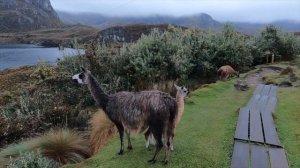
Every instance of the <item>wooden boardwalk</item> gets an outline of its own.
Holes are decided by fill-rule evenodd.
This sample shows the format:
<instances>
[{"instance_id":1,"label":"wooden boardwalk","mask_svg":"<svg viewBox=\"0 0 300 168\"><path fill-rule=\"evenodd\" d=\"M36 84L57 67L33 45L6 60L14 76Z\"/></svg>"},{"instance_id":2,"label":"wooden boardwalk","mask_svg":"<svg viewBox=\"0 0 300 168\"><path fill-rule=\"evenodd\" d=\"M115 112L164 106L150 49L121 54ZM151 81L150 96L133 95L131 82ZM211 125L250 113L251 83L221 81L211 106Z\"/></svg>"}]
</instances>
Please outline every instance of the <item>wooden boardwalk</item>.
<instances>
[{"instance_id":1,"label":"wooden boardwalk","mask_svg":"<svg viewBox=\"0 0 300 168\"><path fill-rule=\"evenodd\" d=\"M277 90L277 86L267 85L263 85L259 84L256 88L252 97L248 103L246 107L240 109L236 130L234 138L234 149L232 159L231 168L287 168L289 167L286 155L278 136L273 118L271 113L274 113L277 101L276 94Z\"/></svg>"}]
</instances>

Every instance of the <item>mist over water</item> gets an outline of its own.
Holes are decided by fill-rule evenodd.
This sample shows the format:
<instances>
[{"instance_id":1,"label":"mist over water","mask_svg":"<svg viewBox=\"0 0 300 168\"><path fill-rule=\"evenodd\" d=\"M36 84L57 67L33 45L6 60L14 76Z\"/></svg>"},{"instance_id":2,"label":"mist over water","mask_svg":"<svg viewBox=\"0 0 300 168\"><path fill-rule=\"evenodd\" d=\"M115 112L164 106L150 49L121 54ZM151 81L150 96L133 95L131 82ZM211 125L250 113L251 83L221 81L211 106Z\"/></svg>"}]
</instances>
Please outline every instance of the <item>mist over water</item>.
<instances>
[{"instance_id":1,"label":"mist over water","mask_svg":"<svg viewBox=\"0 0 300 168\"><path fill-rule=\"evenodd\" d=\"M27 44L0 44L0 70L3 70L9 68L16 68L21 66L30 65L35 65L41 61L41 60L47 63L48 64L55 65L58 58L61 58L65 56L72 56L85 53L84 52L84 50L77 50L69 48L65 48L64 50L60 50L57 48L48 48L35 45Z\"/></svg>"}]
</instances>

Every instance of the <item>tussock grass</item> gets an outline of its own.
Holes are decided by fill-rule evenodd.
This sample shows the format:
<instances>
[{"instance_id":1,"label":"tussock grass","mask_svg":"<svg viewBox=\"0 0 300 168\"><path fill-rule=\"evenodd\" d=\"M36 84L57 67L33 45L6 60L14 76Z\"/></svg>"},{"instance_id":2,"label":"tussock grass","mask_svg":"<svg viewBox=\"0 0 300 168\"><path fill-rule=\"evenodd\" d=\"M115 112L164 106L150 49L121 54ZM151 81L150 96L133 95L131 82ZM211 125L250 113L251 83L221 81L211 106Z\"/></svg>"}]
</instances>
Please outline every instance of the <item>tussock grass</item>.
<instances>
[{"instance_id":1,"label":"tussock grass","mask_svg":"<svg viewBox=\"0 0 300 168\"><path fill-rule=\"evenodd\" d=\"M7 148L0 150L0 167L7 164L10 160L10 158L16 158L22 153L35 151L39 151L41 155L48 158L56 161L62 164L71 163L77 163L82 161L90 156L90 151L87 143L78 133L67 130L60 129L56 130L52 130L44 135L29 140L18 144L9 146Z\"/></svg>"},{"instance_id":2,"label":"tussock grass","mask_svg":"<svg viewBox=\"0 0 300 168\"><path fill-rule=\"evenodd\" d=\"M111 122L103 111L99 110L93 115L90 121L91 128L90 143L91 151L93 154L97 153L99 149L103 147L108 141L109 140L116 134L117 130L113 123Z\"/></svg>"}]
</instances>

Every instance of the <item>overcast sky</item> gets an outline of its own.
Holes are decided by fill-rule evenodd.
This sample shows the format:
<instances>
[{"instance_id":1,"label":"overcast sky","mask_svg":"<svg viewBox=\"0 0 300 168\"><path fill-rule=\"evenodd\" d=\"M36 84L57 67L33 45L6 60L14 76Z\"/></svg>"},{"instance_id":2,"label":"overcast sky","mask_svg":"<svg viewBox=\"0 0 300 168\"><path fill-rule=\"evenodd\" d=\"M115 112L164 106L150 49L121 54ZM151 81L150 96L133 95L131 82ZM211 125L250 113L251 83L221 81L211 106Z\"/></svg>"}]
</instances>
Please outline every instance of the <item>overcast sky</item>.
<instances>
[{"instance_id":1,"label":"overcast sky","mask_svg":"<svg viewBox=\"0 0 300 168\"><path fill-rule=\"evenodd\" d=\"M300 21L300 0L50 0L55 10L58 10L72 12L90 12L113 16L143 16L160 14L158 15L172 15L176 16L191 15L201 13L206 13L210 15L215 19L219 21L231 21L254 22L270 22L276 20L282 20L284 19Z\"/></svg>"}]
</instances>

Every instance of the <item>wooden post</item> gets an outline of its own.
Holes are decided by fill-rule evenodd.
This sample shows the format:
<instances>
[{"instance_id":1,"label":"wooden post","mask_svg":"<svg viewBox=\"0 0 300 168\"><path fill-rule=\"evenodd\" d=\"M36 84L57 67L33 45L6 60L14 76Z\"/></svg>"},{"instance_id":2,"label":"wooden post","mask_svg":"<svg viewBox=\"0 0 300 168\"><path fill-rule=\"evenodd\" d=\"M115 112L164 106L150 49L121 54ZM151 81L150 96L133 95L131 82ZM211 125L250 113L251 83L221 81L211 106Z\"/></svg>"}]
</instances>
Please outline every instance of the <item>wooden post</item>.
<instances>
[{"instance_id":1,"label":"wooden post","mask_svg":"<svg viewBox=\"0 0 300 168\"><path fill-rule=\"evenodd\" d=\"M271 60L272 58L271 62L273 65L274 61L274 54L273 52L272 56Z\"/></svg>"}]
</instances>

